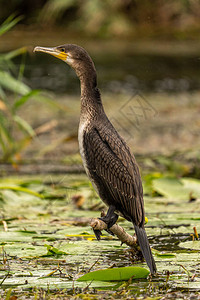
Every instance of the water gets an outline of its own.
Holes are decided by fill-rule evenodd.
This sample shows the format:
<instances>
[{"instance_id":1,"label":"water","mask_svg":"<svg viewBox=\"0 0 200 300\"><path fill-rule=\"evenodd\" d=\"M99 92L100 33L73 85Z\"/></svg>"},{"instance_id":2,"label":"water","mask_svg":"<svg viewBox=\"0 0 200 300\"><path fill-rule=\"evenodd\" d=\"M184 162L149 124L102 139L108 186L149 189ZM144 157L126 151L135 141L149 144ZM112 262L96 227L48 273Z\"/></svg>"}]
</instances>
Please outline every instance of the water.
<instances>
[{"instance_id":1,"label":"water","mask_svg":"<svg viewBox=\"0 0 200 300\"><path fill-rule=\"evenodd\" d=\"M135 90L158 92L179 92L199 89L200 85L200 59L196 56L172 56L135 54L131 55L113 54L115 55L105 54L103 55L93 56L97 71L98 77L98 85L103 91L117 93L125 91L131 93ZM31 56L27 56L25 72L25 77L32 88L51 90L61 94L66 92L73 94L79 93L79 82L73 70L64 63L53 57L43 54L36 54ZM15 61L20 66L20 60L18 57Z\"/></svg>"}]
</instances>

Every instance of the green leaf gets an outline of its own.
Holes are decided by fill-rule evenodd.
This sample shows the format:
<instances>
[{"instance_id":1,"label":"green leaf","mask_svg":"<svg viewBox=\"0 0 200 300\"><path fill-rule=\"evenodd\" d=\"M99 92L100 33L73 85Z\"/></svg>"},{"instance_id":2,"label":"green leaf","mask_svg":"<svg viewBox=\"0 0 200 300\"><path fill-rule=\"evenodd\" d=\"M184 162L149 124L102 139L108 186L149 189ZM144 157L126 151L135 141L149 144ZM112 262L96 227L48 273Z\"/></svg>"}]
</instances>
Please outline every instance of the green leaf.
<instances>
[{"instance_id":1,"label":"green leaf","mask_svg":"<svg viewBox=\"0 0 200 300\"><path fill-rule=\"evenodd\" d=\"M148 175L144 176L143 184L143 188L144 194L152 195L154 192L153 186L152 183L154 179L161 178L162 176L162 174L157 172L158 173L153 172L155 173L149 173Z\"/></svg>"},{"instance_id":2,"label":"green leaf","mask_svg":"<svg viewBox=\"0 0 200 300\"><path fill-rule=\"evenodd\" d=\"M173 199L173 198L178 199L185 200L189 200L191 196L196 197L196 198L200 197L200 180L189 178L179 179L172 177L165 177L153 180L153 185L154 189L165 197Z\"/></svg>"},{"instance_id":3,"label":"green leaf","mask_svg":"<svg viewBox=\"0 0 200 300\"><path fill-rule=\"evenodd\" d=\"M35 135L35 131L33 129L25 120L18 116L14 116L14 120L19 126L19 127L27 133L28 133L29 136L34 137Z\"/></svg>"},{"instance_id":4,"label":"green leaf","mask_svg":"<svg viewBox=\"0 0 200 300\"><path fill-rule=\"evenodd\" d=\"M4 125L4 119L0 117L0 143L3 151L5 154L8 150L8 146L11 147L13 143L13 141L8 130L7 129Z\"/></svg>"},{"instance_id":5,"label":"green leaf","mask_svg":"<svg viewBox=\"0 0 200 300\"><path fill-rule=\"evenodd\" d=\"M27 193L40 198L42 198L44 197L40 194L36 192L26 188L19 186L9 185L11 186L7 185L0 185L0 190L12 190L18 192L22 192Z\"/></svg>"},{"instance_id":6,"label":"green leaf","mask_svg":"<svg viewBox=\"0 0 200 300\"><path fill-rule=\"evenodd\" d=\"M47 254L44 256L53 256L64 255L68 255L68 253L64 251L62 251L50 245L46 244L43 245L47 248Z\"/></svg>"},{"instance_id":7,"label":"green leaf","mask_svg":"<svg viewBox=\"0 0 200 300\"><path fill-rule=\"evenodd\" d=\"M15 16L13 13L12 15L8 17L0 27L0 35L2 35L6 32L8 31L18 23L22 18L21 16L15 18Z\"/></svg>"},{"instance_id":8,"label":"green leaf","mask_svg":"<svg viewBox=\"0 0 200 300\"><path fill-rule=\"evenodd\" d=\"M9 73L4 71L0 71L0 86L1 86L13 92L21 95L25 95L30 92L30 88L25 84L22 82L21 82L13 77Z\"/></svg>"},{"instance_id":9,"label":"green leaf","mask_svg":"<svg viewBox=\"0 0 200 300\"><path fill-rule=\"evenodd\" d=\"M59 15L62 15L65 10L70 7L74 5L76 1L74 0L56 0L51 1L48 1L44 6L40 13L39 19L40 19L46 22L53 21L57 19Z\"/></svg>"},{"instance_id":10,"label":"green leaf","mask_svg":"<svg viewBox=\"0 0 200 300\"><path fill-rule=\"evenodd\" d=\"M177 198L184 199L189 197L188 193L187 196L185 192L183 189L183 183L179 180L175 178L171 177L164 177L162 178L161 178L153 180L153 186L156 191L162 195L163 195L168 198Z\"/></svg>"},{"instance_id":11,"label":"green leaf","mask_svg":"<svg viewBox=\"0 0 200 300\"><path fill-rule=\"evenodd\" d=\"M172 258L176 257L176 254L174 253L161 252L154 249L152 249L153 255L154 253L157 257L164 258Z\"/></svg>"},{"instance_id":12,"label":"green leaf","mask_svg":"<svg viewBox=\"0 0 200 300\"><path fill-rule=\"evenodd\" d=\"M200 180L192 178L182 178L181 181L184 185L184 188L188 190L189 192L193 197L200 198Z\"/></svg>"},{"instance_id":13,"label":"green leaf","mask_svg":"<svg viewBox=\"0 0 200 300\"><path fill-rule=\"evenodd\" d=\"M117 268L100 270L88 273L80 277L77 281L120 281L129 280L132 276L133 278L134 279L143 278L147 278L150 272L147 269L139 267L120 267L122 268Z\"/></svg>"},{"instance_id":14,"label":"green leaf","mask_svg":"<svg viewBox=\"0 0 200 300\"><path fill-rule=\"evenodd\" d=\"M40 91L38 90L33 90L27 93L27 94L23 96L19 99L13 104L13 110L14 112L20 107L24 104L33 96L37 95Z\"/></svg>"},{"instance_id":15,"label":"green leaf","mask_svg":"<svg viewBox=\"0 0 200 300\"><path fill-rule=\"evenodd\" d=\"M9 52L5 54L1 54L1 58L4 60L10 60L16 57L17 56L21 55L27 52L27 51L26 47L22 47L20 48L19 48L15 50Z\"/></svg>"},{"instance_id":16,"label":"green leaf","mask_svg":"<svg viewBox=\"0 0 200 300\"><path fill-rule=\"evenodd\" d=\"M189 249L200 250L200 240L196 240L198 241L191 241L183 242L179 243L179 247L185 248Z\"/></svg>"},{"instance_id":17,"label":"green leaf","mask_svg":"<svg viewBox=\"0 0 200 300\"><path fill-rule=\"evenodd\" d=\"M1 87L0 85L0 98L5 99L5 97L6 97L4 92L2 88Z\"/></svg>"}]
</instances>

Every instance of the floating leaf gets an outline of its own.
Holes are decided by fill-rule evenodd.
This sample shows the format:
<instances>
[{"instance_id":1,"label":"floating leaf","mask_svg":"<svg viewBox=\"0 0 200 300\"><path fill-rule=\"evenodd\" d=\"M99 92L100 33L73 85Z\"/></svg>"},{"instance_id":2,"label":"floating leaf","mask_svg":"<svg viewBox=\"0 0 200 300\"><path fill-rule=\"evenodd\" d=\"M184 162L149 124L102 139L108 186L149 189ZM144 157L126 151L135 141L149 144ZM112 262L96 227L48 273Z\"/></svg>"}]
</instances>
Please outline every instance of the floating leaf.
<instances>
[{"instance_id":1,"label":"floating leaf","mask_svg":"<svg viewBox=\"0 0 200 300\"><path fill-rule=\"evenodd\" d=\"M68 255L68 253L64 251L62 251L57 248L50 245L44 244L44 245L47 249L47 254L44 256L53 256L64 255Z\"/></svg>"},{"instance_id":2,"label":"floating leaf","mask_svg":"<svg viewBox=\"0 0 200 300\"><path fill-rule=\"evenodd\" d=\"M160 173L151 173L145 176L144 177L143 184L143 188L144 194L152 195L154 192L153 186L152 183L154 179L161 178L162 176L162 174Z\"/></svg>"},{"instance_id":3,"label":"floating leaf","mask_svg":"<svg viewBox=\"0 0 200 300\"><path fill-rule=\"evenodd\" d=\"M153 186L155 190L164 196L171 199L175 198L176 199L186 200L190 200L191 195L192 196L197 198L200 197L200 180L195 179L191 178L178 179L173 177L162 177L164 178L160 178L153 180Z\"/></svg>"},{"instance_id":4,"label":"floating leaf","mask_svg":"<svg viewBox=\"0 0 200 300\"><path fill-rule=\"evenodd\" d=\"M171 258L176 257L176 254L173 253L161 252L153 249L152 251L154 255L155 254L157 257L164 258Z\"/></svg>"},{"instance_id":5,"label":"floating leaf","mask_svg":"<svg viewBox=\"0 0 200 300\"><path fill-rule=\"evenodd\" d=\"M117 268L109 269L99 270L92 272L86 274L82 276L77 280L80 281L118 281L129 280L132 276L133 278L134 279L143 278L147 278L150 272L147 269L139 267L120 267L122 268Z\"/></svg>"},{"instance_id":6,"label":"floating leaf","mask_svg":"<svg viewBox=\"0 0 200 300\"><path fill-rule=\"evenodd\" d=\"M153 186L156 191L165 196L168 198L184 198L184 199L189 197L189 196L188 192L187 195L183 189L183 183L181 183L181 181L175 178L167 177L163 177L165 178L161 178L153 180Z\"/></svg>"},{"instance_id":7,"label":"floating leaf","mask_svg":"<svg viewBox=\"0 0 200 300\"><path fill-rule=\"evenodd\" d=\"M189 192L193 197L200 198L200 180L192 178L182 178L181 181L184 185L184 188L188 190Z\"/></svg>"},{"instance_id":8,"label":"floating leaf","mask_svg":"<svg viewBox=\"0 0 200 300\"><path fill-rule=\"evenodd\" d=\"M190 249L200 250L200 242L198 239L197 241L193 241L181 242L179 245L179 247Z\"/></svg>"}]
</instances>

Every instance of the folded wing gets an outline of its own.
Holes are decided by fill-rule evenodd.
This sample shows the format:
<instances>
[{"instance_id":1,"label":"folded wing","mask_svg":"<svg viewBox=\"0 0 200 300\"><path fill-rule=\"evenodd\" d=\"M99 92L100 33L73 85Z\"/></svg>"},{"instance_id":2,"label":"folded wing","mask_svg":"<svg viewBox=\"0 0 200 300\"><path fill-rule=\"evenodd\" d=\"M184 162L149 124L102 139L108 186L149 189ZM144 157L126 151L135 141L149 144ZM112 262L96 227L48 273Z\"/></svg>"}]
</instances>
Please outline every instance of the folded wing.
<instances>
[{"instance_id":1,"label":"folded wing","mask_svg":"<svg viewBox=\"0 0 200 300\"><path fill-rule=\"evenodd\" d=\"M138 166L133 155L130 152L128 147L112 126L105 126L109 124L106 124L92 128L84 133L84 145L86 160L88 163L88 168L92 179L97 187L98 192L103 201L110 205L115 205L116 209L128 220L139 226L143 226L144 222L143 192L141 178ZM115 131L113 135L113 130Z\"/></svg>"}]
</instances>

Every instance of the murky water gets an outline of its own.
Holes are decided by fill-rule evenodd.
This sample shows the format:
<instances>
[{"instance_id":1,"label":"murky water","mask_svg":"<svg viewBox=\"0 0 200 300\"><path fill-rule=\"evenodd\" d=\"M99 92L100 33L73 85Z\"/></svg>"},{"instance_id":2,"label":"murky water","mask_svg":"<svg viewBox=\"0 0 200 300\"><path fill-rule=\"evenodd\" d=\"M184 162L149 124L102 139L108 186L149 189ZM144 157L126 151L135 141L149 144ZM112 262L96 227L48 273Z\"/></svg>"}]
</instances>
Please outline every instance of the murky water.
<instances>
[{"instance_id":1,"label":"murky water","mask_svg":"<svg viewBox=\"0 0 200 300\"><path fill-rule=\"evenodd\" d=\"M117 93L125 91L132 93L133 90L162 92L163 91L178 92L199 89L200 85L200 61L198 56L179 56L145 55L133 54L135 55L114 55L106 54L108 55L93 56L98 75L99 87L105 91L109 91ZM73 70L57 59L44 54L37 54L31 56L27 56L25 72L25 77L33 88L38 88L51 90L57 93L79 93L79 82ZM21 63L19 58L14 61L19 64Z\"/></svg>"}]
</instances>

